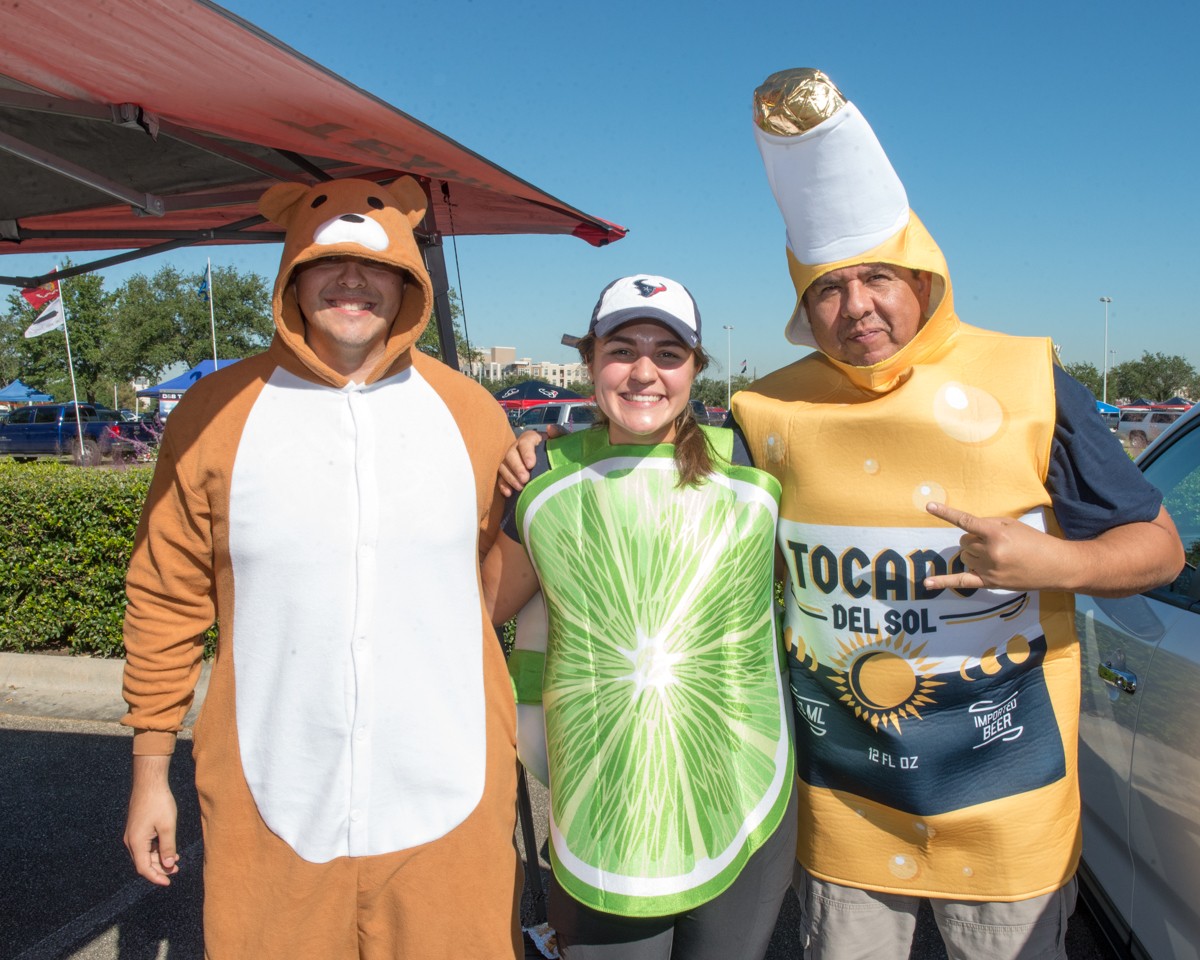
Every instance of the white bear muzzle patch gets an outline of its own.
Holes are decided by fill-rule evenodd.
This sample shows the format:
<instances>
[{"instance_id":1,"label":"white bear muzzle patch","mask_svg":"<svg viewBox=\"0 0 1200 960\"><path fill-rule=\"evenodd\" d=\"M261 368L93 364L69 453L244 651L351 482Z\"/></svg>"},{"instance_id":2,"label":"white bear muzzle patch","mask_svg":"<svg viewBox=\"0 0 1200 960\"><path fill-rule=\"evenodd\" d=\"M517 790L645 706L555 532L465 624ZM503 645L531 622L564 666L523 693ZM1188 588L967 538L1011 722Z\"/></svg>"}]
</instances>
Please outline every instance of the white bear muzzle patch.
<instances>
[{"instance_id":1,"label":"white bear muzzle patch","mask_svg":"<svg viewBox=\"0 0 1200 960\"><path fill-rule=\"evenodd\" d=\"M386 250L390 244L385 230L376 220L357 214L350 213L342 215L322 223L314 233L313 242L318 245L331 245L345 243L354 243L376 252Z\"/></svg>"}]
</instances>

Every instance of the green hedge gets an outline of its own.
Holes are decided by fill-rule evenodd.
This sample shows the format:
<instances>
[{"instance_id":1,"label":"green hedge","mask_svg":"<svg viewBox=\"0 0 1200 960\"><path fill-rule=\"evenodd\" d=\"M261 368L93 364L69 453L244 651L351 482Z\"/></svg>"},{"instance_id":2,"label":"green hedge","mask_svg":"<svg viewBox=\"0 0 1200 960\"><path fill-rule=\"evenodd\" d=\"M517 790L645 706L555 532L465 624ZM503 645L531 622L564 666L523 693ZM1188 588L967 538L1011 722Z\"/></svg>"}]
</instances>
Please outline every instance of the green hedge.
<instances>
[{"instance_id":1,"label":"green hedge","mask_svg":"<svg viewBox=\"0 0 1200 960\"><path fill-rule=\"evenodd\" d=\"M122 626L125 604L124 581L136 528L152 477L153 465L83 469L52 460L20 464L0 458L0 607L3 611L0 650L23 652L67 651L81 656L123 657ZM515 634L515 619L500 632L506 651L511 648ZM206 656L215 652L215 627L206 635Z\"/></svg>"},{"instance_id":2,"label":"green hedge","mask_svg":"<svg viewBox=\"0 0 1200 960\"><path fill-rule=\"evenodd\" d=\"M135 531L152 473L152 466L82 469L58 462L15 463L0 460L0 598L5 620L0 635L0 649L33 652L57 650L107 657L124 656L121 630L125 604L124 581Z\"/></svg>"}]
</instances>

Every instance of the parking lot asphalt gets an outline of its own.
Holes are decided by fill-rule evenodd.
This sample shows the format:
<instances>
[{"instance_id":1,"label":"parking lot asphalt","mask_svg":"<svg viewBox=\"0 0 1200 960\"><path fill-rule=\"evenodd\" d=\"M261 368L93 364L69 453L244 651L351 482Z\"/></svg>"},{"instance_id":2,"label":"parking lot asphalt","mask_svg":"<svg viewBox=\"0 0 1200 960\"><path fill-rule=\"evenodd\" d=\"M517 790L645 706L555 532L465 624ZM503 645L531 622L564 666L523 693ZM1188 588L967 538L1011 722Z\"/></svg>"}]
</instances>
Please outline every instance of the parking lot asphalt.
<instances>
[{"instance_id":1,"label":"parking lot asphalt","mask_svg":"<svg viewBox=\"0 0 1200 960\"><path fill-rule=\"evenodd\" d=\"M185 866L170 888L159 889L135 876L120 839L128 790L130 731L117 722L126 710L120 696L122 661L37 655L0 653L0 833L0 861L23 882L0 884L0 958L14 960L198 960L203 956L201 925L202 850L188 729L183 732L170 777L180 811L178 840ZM766 960L800 960L799 905L790 893L782 908ZM1072 918L1067 939L1070 960L1107 960L1110 956L1085 908L1080 907ZM548 798L544 789L531 778L530 791L541 877L548 877L546 833ZM923 909L911 960L943 960L947 957L928 909ZM209 674L205 670L188 723L199 709ZM531 922L534 908L527 888L522 920ZM523 856L525 848L518 829L517 845ZM529 944L526 957L541 956Z\"/></svg>"}]
</instances>

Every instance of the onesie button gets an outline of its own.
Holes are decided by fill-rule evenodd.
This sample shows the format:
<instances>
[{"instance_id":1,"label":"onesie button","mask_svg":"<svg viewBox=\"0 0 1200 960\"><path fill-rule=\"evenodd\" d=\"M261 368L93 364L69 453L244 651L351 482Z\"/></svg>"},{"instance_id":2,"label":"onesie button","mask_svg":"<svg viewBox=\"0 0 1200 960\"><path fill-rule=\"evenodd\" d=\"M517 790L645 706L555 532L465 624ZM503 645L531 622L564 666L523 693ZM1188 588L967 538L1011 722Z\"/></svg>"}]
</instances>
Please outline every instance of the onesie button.
<instances>
[{"instance_id":1,"label":"onesie button","mask_svg":"<svg viewBox=\"0 0 1200 960\"><path fill-rule=\"evenodd\" d=\"M358 810L352 810L350 815L350 819L355 822L358 822L361 818L361 812Z\"/></svg>"}]
</instances>

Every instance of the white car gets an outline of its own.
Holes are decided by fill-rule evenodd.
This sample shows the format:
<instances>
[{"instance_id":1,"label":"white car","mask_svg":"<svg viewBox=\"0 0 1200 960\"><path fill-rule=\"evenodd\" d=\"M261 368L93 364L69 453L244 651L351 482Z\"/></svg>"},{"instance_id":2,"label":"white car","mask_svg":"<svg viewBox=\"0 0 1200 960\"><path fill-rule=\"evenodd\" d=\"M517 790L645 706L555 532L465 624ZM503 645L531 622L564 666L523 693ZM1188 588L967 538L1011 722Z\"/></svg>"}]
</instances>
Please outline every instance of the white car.
<instances>
[{"instance_id":1,"label":"white car","mask_svg":"<svg viewBox=\"0 0 1200 960\"><path fill-rule=\"evenodd\" d=\"M1140 451L1165 431L1167 427L1182 416L1185 410L1156 405L1146 407L1126 407L1121 410L1116 428L1118 436L1130 449Z\"/></svg>"},{"instance_id":2,"label":"white car","mask_svg":"<svg viewBox=\"0 0 1200 960\"><path fill-rule=\"evenodd\" d=\"M539 404L523 411L514 423L514 430L517 436L532 429L545 435L552 424L565 432L573 432L595 423L597 408L591 400L566 400Z\"/></svg>"},{"instance_id":3,"label":"white car","mask_svg":"<svg viewBox=\"0 0 1200 960\"><path fill-rule=\"evenodd\" d=\"M1137 464L1160 491L1185 543L1186 565L1173 584L1141 595L1116 600L1078 596L1076 622L1082 649L1082 691L1079 758L1084 840L1080 877L1087 899L1121 955L1162 960L1200 960L1200 575L1200 408L1198 404L1172 424L1138 459Z\"/></svg>"}]
</instances>

